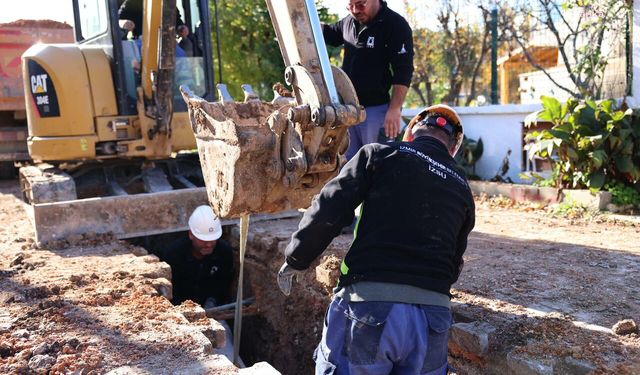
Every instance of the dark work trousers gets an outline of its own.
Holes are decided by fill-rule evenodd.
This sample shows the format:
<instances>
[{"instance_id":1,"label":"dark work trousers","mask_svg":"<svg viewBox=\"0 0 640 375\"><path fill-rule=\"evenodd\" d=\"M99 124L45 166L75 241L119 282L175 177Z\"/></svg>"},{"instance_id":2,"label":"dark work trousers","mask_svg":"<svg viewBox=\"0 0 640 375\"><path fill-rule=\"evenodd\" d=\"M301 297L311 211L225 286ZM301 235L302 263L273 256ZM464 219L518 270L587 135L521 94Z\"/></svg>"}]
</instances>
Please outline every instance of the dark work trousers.
<instances>
[{"instance_id":1,"label":"dark work trousers","mask_svg":"<svg viewBox=\"0 0 640 375\"><path fill-rule=\"evenodd\" d=\"M316 365L316 375L363 375L384 374L407 375L445 375L448 367L447 356L448 332L452 322L452 315L447 307L387 302L348 302L339 297L334 297L326 314L322 339L314 354Z\"/></svg>"}]
</instances>

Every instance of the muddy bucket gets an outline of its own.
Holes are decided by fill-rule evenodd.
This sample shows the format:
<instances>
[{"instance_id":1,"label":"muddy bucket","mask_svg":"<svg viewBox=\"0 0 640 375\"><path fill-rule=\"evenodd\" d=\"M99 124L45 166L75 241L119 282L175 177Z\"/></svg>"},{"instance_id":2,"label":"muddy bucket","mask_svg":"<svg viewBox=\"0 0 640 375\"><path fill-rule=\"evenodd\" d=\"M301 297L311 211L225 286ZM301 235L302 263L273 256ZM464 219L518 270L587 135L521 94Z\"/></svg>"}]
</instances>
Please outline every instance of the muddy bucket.
<instances>
[{"instance_id":1,"label":"muddy bucket","mask_svg":"<svg viewBox=\"0 0 640 375\"><path fill-rule=\"evenodd\" d=\"M304 157L304 148L301 136L286 118L291 105L274 104L255 99L244 102L208 102L191 94L187 89L183 88L183 96L189 107L190 120L196 139L203 175L210 204L218 216L226 218L258 213L270 213L299 208L306 208L325 182L337 173L340 160L331 160L325 169L308 175Z\"/></svg>"}]
</instances>

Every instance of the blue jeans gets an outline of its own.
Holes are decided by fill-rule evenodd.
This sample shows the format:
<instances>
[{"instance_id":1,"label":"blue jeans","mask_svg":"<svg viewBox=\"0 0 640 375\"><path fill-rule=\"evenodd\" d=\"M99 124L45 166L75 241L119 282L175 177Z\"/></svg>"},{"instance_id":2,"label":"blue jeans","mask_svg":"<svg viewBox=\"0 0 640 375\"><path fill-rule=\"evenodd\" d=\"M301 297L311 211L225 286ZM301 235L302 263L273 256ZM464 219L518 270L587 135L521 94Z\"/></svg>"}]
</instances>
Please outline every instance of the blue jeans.
<instances>
[{"instance_id":1,"label":"blue jeans","mask_svg":"<svg viewBox=\"0 0 640 375\"><path fill-rule=\"evenodd\" d=\"M350 141L349 146L345 154L346 159L349 160L354 156L363 145L378 142L379 132L383 126L386 113L389 107L388 103L382 105L366 107L366 120L360 124L352 126L348 128L349 137Z\"/></svg>"},{"instance_id":2,"label":"blue jeans","mask_svg":"<svg viewBox=\"0 0 640 375\"><path fill-rule=\"evenodd\" d=\"M322 339L315 351L316 375L355 375L384 374L407 375L445 375L448 367L447 356L448 332L452 322L451 311L446 307L386 302L348 302L339 297L334 297L326 314Z\"/></svg>"}]
</instances>

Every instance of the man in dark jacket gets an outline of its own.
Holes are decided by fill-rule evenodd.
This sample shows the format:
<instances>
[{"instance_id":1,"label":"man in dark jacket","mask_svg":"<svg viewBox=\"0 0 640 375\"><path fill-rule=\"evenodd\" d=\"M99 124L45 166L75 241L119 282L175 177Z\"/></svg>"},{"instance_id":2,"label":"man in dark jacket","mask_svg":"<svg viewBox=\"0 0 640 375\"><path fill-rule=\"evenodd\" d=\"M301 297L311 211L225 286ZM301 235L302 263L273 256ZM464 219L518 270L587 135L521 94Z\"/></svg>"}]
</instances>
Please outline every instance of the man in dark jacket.
<instances>
[{"instance_id":1,"label":"man in dark jacket","mask_svg":"<svg viewBox=\"0 0 640 375\"><path fill-rule=\"evenodd\" d=\"M129 20L133 22L133 30L127 30L132 32L134 39L141 36L143 28L143 0L119 0L118 18L121 20ZM184 24L179 10L176 6L176 27Z\"/></svg>"},{"instance_id":2,"label":"man in dark jacket","mask_svg":"<svg viewBox=\"0 0 640 375\"><path fill-rule=\"evenodd\" d=\"M294 275L310 266L340 232L341 228L351 223L355 208L362 203L360 218L356 226L355 237L341 267L341 277L326 317L322 340L315 352L316 374L335 368L340 374L383 374L392 371L399 374L445 374L447 370L447 338L451 323L450 302L450 288L461 272L468 236L475 223L475 208L473 198L465 176L458 171L453 157L462 143L463 131L460 119L454 110L444 105L437 105L425 109L411 121L405 135L406 142L365 145L343 168L338 176L327 184L306 212L285 251L285 262L278 274L278 285L288 296Z\"/></svg>"},{"instance_id":3,"label":"man in dark jacket","mask_svg":"<svg viewBox=\"0 0 640 375\"><path fill-rule=\"evenodd\" d=\"M189 235L176 240L161 252L160 257L171 266L172 272L173 296L172 303L179 304L186 300L191 300L207 308L212 307L230 302L230 290L234 272L233 265L232 250L230 246L219 239L222 233L221 223L209 206L204 205L196 208L189 219Z\"/></svg>"},{"instance_id":4,"label":"man in dark jacket","mask_svg":"<svg viewBox=\"0 0 640 375\"><path fill-rule=\"evenodd\" d=\"M404 18L387 7L386 2L381 0L351 0L347 8L351 14L332 25L323 25L323 33L325 41L328 45L337 46L344 45L344 58L342 68L352 81L361 105L365 106L367 115L365 122L349 128L350 145L346 152L346 158L351 159L362 145L394 138L399 133L401 120L401 108L412 79L413 69L413 55L412 30Z\"/></svg>"}]
</instances>

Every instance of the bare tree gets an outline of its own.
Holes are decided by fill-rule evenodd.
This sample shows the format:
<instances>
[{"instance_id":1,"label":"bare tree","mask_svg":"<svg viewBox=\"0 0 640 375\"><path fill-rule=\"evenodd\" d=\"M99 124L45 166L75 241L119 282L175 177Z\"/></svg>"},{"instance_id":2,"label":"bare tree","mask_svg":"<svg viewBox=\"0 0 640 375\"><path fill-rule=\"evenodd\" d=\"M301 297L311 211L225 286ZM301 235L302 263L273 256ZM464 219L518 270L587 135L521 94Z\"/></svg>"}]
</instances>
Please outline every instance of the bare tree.
<instances>
[{"instance_id":1,"label":"bare tree","mask_svg":"<svg viewBox=\"0 0 640 375\"><path fill-rule=\"evenodd\" d=\"M476 25L464 22L458 6L450 1L445 1L442 6L437 17L443 34L443 43L444 63L447 67L448 93L442 99L443 102L457 105L460 93L466 80L472 76L480 54L478 50L482 47L481 35Z\"/></svg>"},{"instance_id":2,"label":"bare tree","mask_svg":"<svg viewBox=\"0 0 640 375\"><path fill-rule=\"evenodd\" d=\"M412 28L413 32L414 46L414 72L411 84L411 88L418 96L421 102L421 106L428 106L434 104L434 97L433 86L437 78L436 66L438 53L437 50L438 43L436 41L439 36L436 32L423 27L420 27L416 17L416 10L410 5L408 0L404 0L404 5L407 16L407 20Z\"/></svg>"},{"instance_id":3,"label":"bare tree","mask_svg":"<svg viewBox=\"0 0 640 375\"><path fill-rule=\"evenodd\" d=\"M605 70L612 51L611 46L612 37L623 32L629 15L630 7L627 1L615 0L594 0L590 1L576 0L531 0L521 2L514 7L515 11L523 16L525 21L520 26L528 24L529 28L518 27L514 22L508 29L511 37L531 65L545 74L552 83L572 96L578 98L589 97L600 98ZM535 47L534 38L541 33L547 33L558 49L559 57L559 65L563 66L574 87L562 83L537 61L531 50Z\"/></svg>"}]
</instances>

